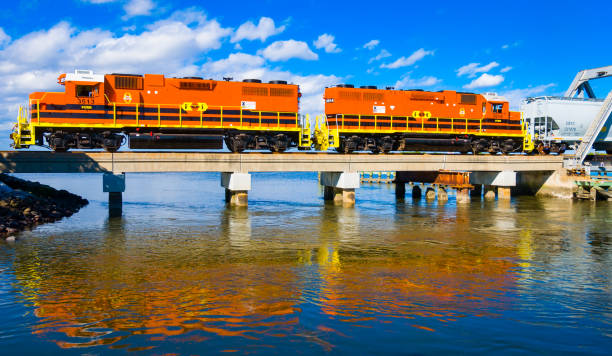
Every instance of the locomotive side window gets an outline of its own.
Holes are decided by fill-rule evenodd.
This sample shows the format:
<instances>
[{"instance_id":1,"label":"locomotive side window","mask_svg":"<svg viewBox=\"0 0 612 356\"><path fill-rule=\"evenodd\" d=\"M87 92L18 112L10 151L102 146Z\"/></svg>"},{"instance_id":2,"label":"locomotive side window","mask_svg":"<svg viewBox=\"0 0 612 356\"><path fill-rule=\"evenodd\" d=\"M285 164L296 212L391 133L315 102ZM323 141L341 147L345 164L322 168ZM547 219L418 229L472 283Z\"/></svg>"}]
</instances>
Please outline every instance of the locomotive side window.
<instances>
[{"instance_id":1,"label":"locomotive side window","mask_svg":"<svg viewBox=\"0 0 612 356\"><path fill-rule=\"evenodd\" d=\"M493 104L492 102L491 107L491 109L493 113L502 113L503 108L503 104Z\"/></svg>"},{"instance_id":2,"label":"locomotive side window","mask_svg":"<svg viewBox=\"0 0 612 356\"><path fill-rule=\"evenodd\" d=\"M76 88L76 96L79 97L93 97L96 93L97 95L97 89L95 86L89 85L77 85Z\"/></svg>"}]
</instances>

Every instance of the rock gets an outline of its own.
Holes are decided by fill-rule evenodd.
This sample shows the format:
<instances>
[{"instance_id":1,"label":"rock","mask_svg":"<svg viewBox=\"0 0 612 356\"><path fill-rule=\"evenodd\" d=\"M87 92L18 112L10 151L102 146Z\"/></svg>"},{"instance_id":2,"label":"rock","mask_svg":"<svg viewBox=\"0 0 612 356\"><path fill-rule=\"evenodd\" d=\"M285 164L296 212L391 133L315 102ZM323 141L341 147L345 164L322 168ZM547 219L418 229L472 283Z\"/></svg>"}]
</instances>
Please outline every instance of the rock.
<instances>
[{"instance_id":1,"label":"rock","mask_svg":"<svg viewBox=\"0 0 612 356\"><path fill-rule=\"evenodd\" d=\"M9 242L15 242L17 239L17 237L12 235L7 237L6 236L6 241Z\"/></svg>"}]
</instances>

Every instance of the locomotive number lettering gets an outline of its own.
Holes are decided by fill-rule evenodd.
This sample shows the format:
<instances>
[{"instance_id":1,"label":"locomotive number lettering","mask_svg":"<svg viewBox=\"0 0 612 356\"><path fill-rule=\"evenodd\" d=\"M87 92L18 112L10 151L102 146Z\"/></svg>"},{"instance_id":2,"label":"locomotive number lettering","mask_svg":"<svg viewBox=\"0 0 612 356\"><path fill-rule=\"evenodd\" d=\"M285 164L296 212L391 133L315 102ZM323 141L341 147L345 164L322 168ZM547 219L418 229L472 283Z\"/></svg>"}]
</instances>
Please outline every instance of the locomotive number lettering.
<instances>
[{"instance_id":1,"label":"locomotive number lettering","mask_svg":"<svg viewBox=\"0 0 612 356\"><path fill-rule=\"evenodd\" d=\"M92 108L92 106L90 105L83 105L82 104L81 109L86 110L91 110Z\"/></svg>"},{"instance_id":2,"label":"locomotive number lettering","mask_svg":"<svg viewBox=\"0 0 612 356\"><path fill-rule=\"evenodd\" d=\"M93 104L93 98L77 98L78 102L81 104ZM90 108L91 110L91 107Z\"/></svg>"}]
</instances>

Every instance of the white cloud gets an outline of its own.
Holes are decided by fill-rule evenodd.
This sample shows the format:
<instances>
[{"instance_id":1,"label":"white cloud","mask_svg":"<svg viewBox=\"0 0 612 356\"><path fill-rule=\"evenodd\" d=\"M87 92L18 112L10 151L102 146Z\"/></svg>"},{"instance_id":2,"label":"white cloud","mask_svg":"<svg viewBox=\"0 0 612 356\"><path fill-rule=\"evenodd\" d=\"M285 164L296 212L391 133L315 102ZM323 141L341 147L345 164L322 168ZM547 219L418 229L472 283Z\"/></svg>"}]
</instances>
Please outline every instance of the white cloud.
<instances>
[{"instance_id":1,"label":"white cloud","mask_svg":"<svg viewBox=\"0 0 612 356\"><path fill-rule=\"evenodd\" d=\"M381 59L386 58L391 56L391 53L385 49L382 49L380 53L376 56L369 59L368 63L373 63L371 62L377 61Z\"/></svg>"},{"instance_id":2,"label":"white cloud","mask_svg":"<svg viewBox=\"0 0 612 356\"><path fill-rule=\"evenodd\" d=\"M323 96L324 88L334 85L343 81L343 78L332 75L315 74L311 75L299 75L286 71L271 68L266 65L264 60L261 56L257 56L241 53L230 54L227 58L207 63L203 65L201 70L212 77L220 78L223 76L229 76L234 78L234 80L252 79L260 79L264 81L277 80L285 80L299 85L302 96L300 100L300 109L301 113L315 115L323 112L324 108Z\"/></svg>"},{"instance_id":3,"label":"white cloud","mask_svg":"<svg viewBox=\"0 0 612 356\"><path fill-rule=\"evenodd\" d=\"M539 95L543 95L548 89L557 86L553 83L548 83L550 84L546 84L520 89L514 89L499 93L503 96L510 102L510 108L513 110L518 110L521 102L525 98Z\"/></svg>"},{"instance_id":4,"label":"white cloud","mask_svg":"<svg viewBox=\"0 0 612 356\"><path fill-rule=\"evenodd\" d=\"M499 71L502 73L505 73L513 69L513 67L509 66L507 66L503 68Z\"/></svg>"},{"instance_id":5,"label":"white cloud","mask_svg":"<svg viewBox=\"0 0 612 356\"><path fill-rule=\"evenodd\" d=\"M236 31L231 40L232 43L238 42L245 39L248 40L254 40L258 39L263 42L269 37L281 33L285 30L286 26L275 27L274 20L268 17L261 17L257 25L250 21L243 23Z\"/></svg>"},{"instance_id":6,"label":"white cloud","mask_svg":"<svg viewBox=\"0 0 612 356\"><path fill-rule=\"evenodd\" d=\"M271 44L260 53L267 59L273 61L286 61L292 58L297 58L307 60L318 60L318 55L310 50L308 44L302 41L296 41L291 39L286 41L277 41Z\"/></svg>"},{"instance_id":7,"label":"white cloud","mask_svg":"<svg viewBox=\"0 0 612 356\"><path fill-rule=\"evenodd\" d=\"M261 67L265 61L261 56L253 55L242 53L233 53L228 56L228 58L209 62L202 66L202 72L214 74L221 76L234 76L238 77L242 73Z\"/></svg>"},{"instance_id":8,"label":"white cloud","mask_svg":"<svg viewBox=\"0 0 612 356\"><path fill-rule=\"evenodd\" d=\"M470 63L461 67L456 70L458 76L462 76L466 74L471 78L475 77L479 73L485 73L498 66L500 64L494 61L480 67L480 63Z\"/></svg>"},{"instance_id":9,"label":"white cloud","mask_svg":"<svg viewBox=\"0 0 612 356\"><path fill-rule=\"evenodd\" d=\"M513 47L517 47L519 46L521 42L520 41L516 41L510 44L505 44L500 47L505 50L510 48Z\"/></svg>"},{"instance_id":10,"label":"white cloud","mask_svg":"<svg viewBox=\"0 0 612 356\"><path fill-rule=\"evenodd\" d=\"M155 5L152 0L129 0L123 7L126 13L123 19L128 19L133 17L138 16L150 15Z\"/></svg>"},{"instance_id":11,"label":"white cloud","mask_svg":"<svg viewBox=\"0 0 612 356\"><path fill-rule=\"evenodd\" d=\"M337 48L337 44L334 43L335 37L331 35L327 34L323 34L318 37L316 41L313 42L313 45L318 49L324 48L325 52L328 53L337 53L341 52L341 48Z\"/></svg>"},{"instance_id":12,"label":"white cloud","mask_svg":"<svg viewBox=\"0 0 612 356\"><path fill-rule=\"evenodd\" d=\"M420 48L408 57L402 57L393 62L389 64L383 64L379 67L393 69L412 65L423 58L428 55L432 55L435 53L432 51L428 51Z\"/></svg>"},{"instance_id":13,"label":"white cloud","mask_svg":"<svg viewBox=\"0 0 612 356\"><path fill-rule=\"evenodd\" d=\"M11 39L11 37L5 33L5 31L0 26L0 47L4 46L4 45L9 43Z\"/></svg>"},{"instance_id":14,"label":"white cloud","mask_svg":"<svg viewBox=\"0 0 612 356\"><path fill-rule=\"evenodd\" d=\"M126 20L138 16L150 15L156 4L151 0L81 0L81 1L93 4L105 4L119 2L123 3L123 7L125 14L121 19Z\"/></svg>"},{"instance_id":15,"label":"white cloud","mask_svg":"<svg viewBox=\"0 0 612 356\"><path fill-rule=\"evenodd\" d=\"M482 75L468 84L462 87L466 89L471 89L496 86L504 81L504 77L501 75L490 75L484 72Z\"/></svg>"},{"instance_id":16,"label":"white cloud","mask_svg":"<svg viewBox=\"0 0 612 356\"><path fill-rule=\"evenodd\" d=\"M395 89L407 89L425 87L432 86L437 84L441 82L441 79L431 76L426 76L416 79L411 78L409 74L407 74L395 83Z\"/></svg>"},{"instance_id":17,"label":"white cloud","mask_svg":"<svg viewBox=\"0 0 612 356\"><path fill-rule=\"evenodd\" d=\"M364 44L362 48L367 48L365 49L371 50L375 48L380 42L379 40L374 39Z\"/></svg>"}]
</instances>

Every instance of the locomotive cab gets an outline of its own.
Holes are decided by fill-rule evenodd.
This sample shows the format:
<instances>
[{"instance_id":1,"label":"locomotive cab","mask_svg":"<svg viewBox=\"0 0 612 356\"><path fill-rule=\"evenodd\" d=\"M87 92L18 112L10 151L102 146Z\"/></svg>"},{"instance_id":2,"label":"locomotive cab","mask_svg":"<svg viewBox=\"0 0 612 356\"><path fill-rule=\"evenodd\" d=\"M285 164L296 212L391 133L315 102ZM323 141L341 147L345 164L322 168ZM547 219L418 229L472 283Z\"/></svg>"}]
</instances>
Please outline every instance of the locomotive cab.
<instances>
[{"instance_id":1,"label":"locomotive cab","mask_svg":"<svg viewBox=\"0 0 612 356\"><path fill-rule=\"evenodd\" d=\"M75 70L75 73L63 74L58 77L58 83L65 86L65 98L68 103L87 105L104 105L104 75L97 75L89 70Z\"/></svg>"}]
</instances>

